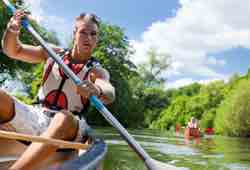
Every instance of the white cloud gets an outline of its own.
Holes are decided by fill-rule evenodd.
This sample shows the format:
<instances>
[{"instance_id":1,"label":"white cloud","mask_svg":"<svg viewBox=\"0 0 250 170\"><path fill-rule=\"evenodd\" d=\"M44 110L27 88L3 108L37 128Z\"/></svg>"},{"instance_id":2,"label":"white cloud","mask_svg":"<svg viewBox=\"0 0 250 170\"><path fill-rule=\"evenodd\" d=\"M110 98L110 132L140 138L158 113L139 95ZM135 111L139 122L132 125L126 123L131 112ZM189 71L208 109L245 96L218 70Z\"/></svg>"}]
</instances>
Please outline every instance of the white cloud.
<instances>
[{"instance_id":1,"label":"white cloud","mask_svg":"<svg viewBox=\"0 0 250 170\"><path fill-rule=\"evenodd\" d=\"M167 83L166 85L167 89L177 88L185 86L189 84L191 84L195 82L192 78L183 78L185 79L181 79L171 82Z\"/></svg>"},{"instance_id":2,"label":"white cloud","mask_svg":"<svg viewBox=\"0 0 250 170\"><path fill-rule=\"evenodd\" d=\"M239 46L247 48L250 48L250 24L249 20L250 16L250 0L243 0L239 2L235 0L179 0L180 8L176 11L176 15L172 18L168 18L164 21L158 21L152 24L142 35L140 40L130 42L136 50L136 52L132 59L136 64L146 60L145 55L146 51L151 47L154 47L163 52L170 53L172 57L173 64L171 69L167 75L168 77L179 76L183 77L202 76L206 79L222 79L227 76L216 71L213 66L224 66L226 61L208 55L210 54L224 51ZM179 84L183 84L193 82L193 79L183 79L174 83Z\"/></svg>"},{"instance_id":3,"label":"white cloud","mask_svg":"<svg viewBox=\"0 0 250 170\"><path fill-rule=\"evenodd\" d=\"M179 3L182 5L184 5L189 3L193 0L179 0Z\"/></svg>"},{"instance_id":4,"label":"white cloud","mask_svg":"<svg viewBox=\"0 0 250 170\"><path fill-rule=\"evenodd\" d=\"M229 80L229 76L225 76L224 78L216 79L217 78L213 79L210 79L196 80L192 78L185 78L179 79L175 81L169 82L166 83L166 88L169 89L177 88L185 86L196 82L200 84L208 84L215 81L222 80L225 82L227 82Z\"/></svg>"},{"instance_id":5,"label":"white cloud","mask_svg":"<svg viewBox=\"0 0 250 170\"><path fill-rule=\"evenodd\" d=\"M43 6L45 1L39 0L25 0L25 6L29 7L27 8L30 9L32 13L32 17L35 18L36 21L39 22L43 21L44 19L44 15L45 17Z\"/></svg>"},{"instance_id":6,"label":"white cloud","mask_svg":"<svg viewBox=\"0 0 250 170\"><path fill-rule=\"evenodd\" d=\"M67 46L67 44L66 44L70 38L71 32L69 35L69 30L73 30L68 21L66 21L63 17L54 15L50 15L46 10L46 6L50 5L48 0L25 0L25 3L31 11L32 15L33 18L39 23L49 30L54 30L57 34L59 39L63 46Z\"/></svg>"}]
</instances>

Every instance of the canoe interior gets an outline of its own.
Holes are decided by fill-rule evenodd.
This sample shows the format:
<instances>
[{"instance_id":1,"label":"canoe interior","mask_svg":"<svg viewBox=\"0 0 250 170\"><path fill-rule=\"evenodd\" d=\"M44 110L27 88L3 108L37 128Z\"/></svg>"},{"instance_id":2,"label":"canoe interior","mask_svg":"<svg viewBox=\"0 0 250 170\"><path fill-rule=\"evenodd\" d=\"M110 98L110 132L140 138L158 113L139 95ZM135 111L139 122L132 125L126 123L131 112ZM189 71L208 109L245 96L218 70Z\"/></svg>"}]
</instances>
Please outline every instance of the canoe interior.
<instances>
[{"instance_id":1,"label":"canoe interior","mask_svg":"<svg viewBox=\"0 0 250 170\"><path fill-rule=\"evenodd\" d=\"M27 146L21 143L14 140L2 139L0 137L0 170L5 170L12 165L19 156L24 152L27 147ZM58 152L49 157L50 158L43 162L42 166L38 168L38 170L43 169L48 169L46 168L52 166L56 167L59 166L65 162L65 161L73 159L75 157L77 157L77 152L75 151L70 151L68 152Z\"/></svg>"},{"instance_id":2,"label":"canoe interior","mask_svg":"<svg viewBox=\"0 0 250 170\"><path fill-rule=\"evenodd\" d=\"M81 150L80 153L76 152L77 151L58 152L49 157L49 159L48 159L42 163L42 166L37 168L37 170L43 170L47 169L52 170L56 170L54 169L61 170L102 170L102 161L107 152L107 146L103 140L98 138L94 138L88 142L91 142L91 147L87 150ZM14 140L0 139L0 170L5 170L12 165L17 158L24 152L27 146L21 143Z\"/></svg>"}]
</instances>

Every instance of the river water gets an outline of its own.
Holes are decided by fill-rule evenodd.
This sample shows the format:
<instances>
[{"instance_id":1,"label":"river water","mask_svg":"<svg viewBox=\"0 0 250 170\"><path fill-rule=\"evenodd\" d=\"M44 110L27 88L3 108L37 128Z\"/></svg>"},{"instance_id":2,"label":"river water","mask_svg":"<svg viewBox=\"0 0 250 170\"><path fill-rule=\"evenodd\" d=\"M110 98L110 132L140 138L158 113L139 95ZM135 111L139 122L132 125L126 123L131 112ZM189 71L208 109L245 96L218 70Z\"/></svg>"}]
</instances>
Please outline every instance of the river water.
<instances>
[{"instance_id":1,"label":"river water","mask_svg":"<svg viewBox=\"0 0 250 170\"><path fill-rule=\"evenodd\" d=\"M195 140L185 141L183 136L177 136L172 132L163 132L148 130L129 130L129 131L148 153L154 159L179 167L183 167L182 170L250 170L250 139L244 138L237 138L218 136L203 136L199 141ZM103 138L104 138L108 146L108 151L104 163L104 170L146 170L144 163L139 158L132 149L129 148L127 144L114 129L108 128L94 128L97 134ZM8 148L5 144L1 149ZM4 161L1 157L0 161ZM9 153L10 149L8 149Z\"/></svg>"},{"instance_id":2,"label":"river water","mask_svg":"<svg viewBox=\"0 0 250 170\"><path fill-rule=\"evenodd\" d=\"M153 158L178 167L182 167L186 170L250 170L250 139L244 138L237 138L218 136L204 136L198 141L195 140L185 141L183 137L177 137L171 132L163 132L147 130L132 130L129 131ZM125 142L114 129L102 129L98 128L96 131L99 135L103 137L108 145L108 153L104 163L104 170L146 170L146 169L143 163L138 157L128 146Z\"/></svg>"}]
</instances>

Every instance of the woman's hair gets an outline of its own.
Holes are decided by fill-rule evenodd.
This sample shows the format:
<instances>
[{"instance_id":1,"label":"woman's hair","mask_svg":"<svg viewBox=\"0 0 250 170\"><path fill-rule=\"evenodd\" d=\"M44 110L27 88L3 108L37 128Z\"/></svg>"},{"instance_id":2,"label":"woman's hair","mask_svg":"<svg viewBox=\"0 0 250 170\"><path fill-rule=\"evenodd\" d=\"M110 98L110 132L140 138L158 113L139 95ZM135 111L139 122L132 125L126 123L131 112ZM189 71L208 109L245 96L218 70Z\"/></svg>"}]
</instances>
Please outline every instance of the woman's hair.
<instances>
[{"instance_id":1,"label":"woman's hair","mask_svg":"<svg viewBox=\"0 0 250 170\"><path fill-rule=\"evenodd\" d=\"M191 117L191 121L192 123L196 123L197 121L197 119L193 117Z\"/></svg>"},{"instance_id":2,"label":"woman's hair","mask_svg":"<svg viewBox=\"0 0 250 170\"><path fill-rule=\"evenodd\" d=\"M76 17L76 21L84 19L87 15L91 21L96 24L99 29L100 23L100 18L94 14L90 13L81 13L80 15Z\"/></svg>"},{"instance_id":3,"label":"woman's hair","mask_svg":"<svg viewBox=\"0 0 250 170\"><path fill-rule=\"evenodd\" d=\"M100 25L100 21L101 21L99 17L98 18L95 14L87 13L81 13L80 15L76 17L75 21L77 22L85 19L85 17L88 17L89 20L95 24L96 24L96 25L99 30ZM73 44L74 42L75 34L77 30L77 23L74 27L73 32Z\"/></svg>"}]
</instances>

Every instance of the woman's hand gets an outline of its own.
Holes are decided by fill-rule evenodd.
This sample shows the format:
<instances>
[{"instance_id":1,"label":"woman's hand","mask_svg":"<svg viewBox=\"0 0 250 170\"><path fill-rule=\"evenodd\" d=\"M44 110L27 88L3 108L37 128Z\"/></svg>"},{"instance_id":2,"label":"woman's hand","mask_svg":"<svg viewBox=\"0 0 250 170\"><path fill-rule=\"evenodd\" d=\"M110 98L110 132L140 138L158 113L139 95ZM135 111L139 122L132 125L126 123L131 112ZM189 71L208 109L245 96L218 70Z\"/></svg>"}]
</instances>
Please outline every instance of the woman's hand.
<instances>
[{"instance_id":1,"label":"woman's hand","mask_svg":"<svg viewBox=\"0 0 250 170\"><path fill-rule=\"evenodd\" d=\"M77 86L77 93L81 95L83 97L88 98L93 95L97 96L98 98L101 94L101 88L97 85L95 84L91 81L86 80L82 82L82 84Z\"/></svg>"},{"instance_id":2,"label":"woman's hand","mask_svg":"<svg viewBox=\"0 0 250 170\"><path fill-rule=\"evenodd\" d=\"M19 33L21 27L21 23L23 18L27 17L27 14L22 10L16 10L16 11L10 20L8 24L7 29L11 32L15 33Z\"/></svg>"}]
</instances>

